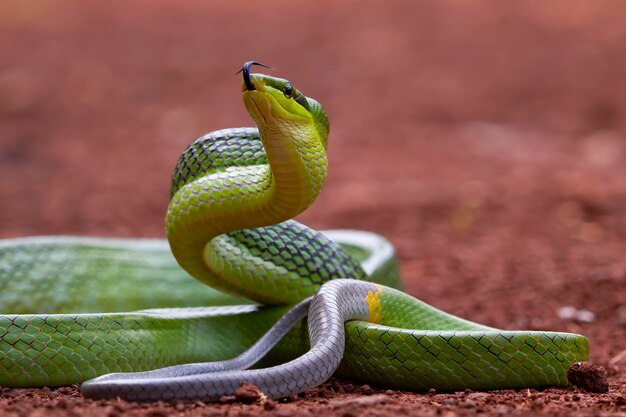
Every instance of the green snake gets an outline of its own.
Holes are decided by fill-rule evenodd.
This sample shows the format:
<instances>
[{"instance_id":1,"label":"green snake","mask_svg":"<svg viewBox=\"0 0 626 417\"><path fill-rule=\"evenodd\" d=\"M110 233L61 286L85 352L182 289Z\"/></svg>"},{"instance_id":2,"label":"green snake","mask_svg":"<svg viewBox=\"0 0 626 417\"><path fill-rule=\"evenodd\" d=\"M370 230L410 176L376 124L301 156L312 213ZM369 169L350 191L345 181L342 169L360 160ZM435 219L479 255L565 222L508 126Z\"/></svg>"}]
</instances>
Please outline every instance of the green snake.
<instances>
[{"instance_id":1,"label":"green snake","mask_svg":"<svg viewBox=\"0 0 626 417\"><path fill-rule=\"evenodd\" d=\"M257 128L226 129L210 133L194 141L181 155L173 175L166 227L168 242L159 240L56 237L9 239L0 242L0 387L51 386L83 383L83 394L92 397L123 397L131 400L182 399L213 400L232 393L242 381L251 381L272 398L283 397L321 383L333 374L381 386L411 390L493 389L568 385L567 368L574 362L588 360L588 339L576 334L541 331L505 331L483 326L442 312L402 292L393 248L385 239L372 233L353 231L315 231L291 219L313 203L326 181L329 121L321 105L286 80L249 71L254 62L243 65L242 99ZM257 368L245 370L269 351Z\"/></svg>"}]
</instances>

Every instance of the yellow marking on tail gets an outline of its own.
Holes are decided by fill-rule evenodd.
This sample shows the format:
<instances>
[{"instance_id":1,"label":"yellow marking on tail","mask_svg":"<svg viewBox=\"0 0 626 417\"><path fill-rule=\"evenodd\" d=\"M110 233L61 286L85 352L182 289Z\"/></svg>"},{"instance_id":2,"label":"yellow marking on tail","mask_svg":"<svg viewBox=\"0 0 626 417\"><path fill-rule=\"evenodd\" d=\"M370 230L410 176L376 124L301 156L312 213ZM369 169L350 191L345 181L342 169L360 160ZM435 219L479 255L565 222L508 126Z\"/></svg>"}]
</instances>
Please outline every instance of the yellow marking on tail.
<instances>
[{"instance_id":1,"label":"yellow marking on tail","mask_svg":"<svg viewBox=\"0 0 626 417\"><path fill-rule=\"evenodd\" d=\"M375 293L371 289L366 297L366 300L370 314L368 321L374 323L379 322L382 316L381 312L382 308L380 300L380 296L383 290L382 287L376 286L377 289Z\"/></svg>"}]
</instances>

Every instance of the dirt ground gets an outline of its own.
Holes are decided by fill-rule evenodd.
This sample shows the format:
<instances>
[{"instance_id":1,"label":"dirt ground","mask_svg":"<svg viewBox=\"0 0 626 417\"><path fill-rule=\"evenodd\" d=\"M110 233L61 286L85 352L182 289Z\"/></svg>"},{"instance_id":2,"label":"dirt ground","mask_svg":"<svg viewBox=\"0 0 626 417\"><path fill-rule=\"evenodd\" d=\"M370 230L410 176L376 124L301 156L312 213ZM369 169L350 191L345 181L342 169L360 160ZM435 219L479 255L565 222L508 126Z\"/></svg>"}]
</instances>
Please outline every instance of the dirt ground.
<instances>
[{"instance_id":1,"label":"dirt ground","mask_svg":"<svg viewBox=\"0 0 626 417\"><path fill-rule=\"evenodd\" d=\"M251 2L151 1L66 2L4 0L0 28L0 237L51 234L126 236L162 236L171 169L186 144L208 130L251 124L240 100L240 79L232 74L251 58L273 66L306 94L322 101L331 118L330 179L320 198L299 220L317 229L354 228L371 230L387 236L397 247L408 292L447 311L489 325L509 329L545 329L578 332L589 336L592 362L607 369L611 389L605 394L590 394L577 388L486 392L409 393L333 380L321 387L285 401L250 404L161 403L145 405L83 399L75 388L0 390L0 416L257 416L463 415L626 416L626 53L626 3L550 1L541 3L484 1L396 2Z\"/></svg>"}]
</instances>

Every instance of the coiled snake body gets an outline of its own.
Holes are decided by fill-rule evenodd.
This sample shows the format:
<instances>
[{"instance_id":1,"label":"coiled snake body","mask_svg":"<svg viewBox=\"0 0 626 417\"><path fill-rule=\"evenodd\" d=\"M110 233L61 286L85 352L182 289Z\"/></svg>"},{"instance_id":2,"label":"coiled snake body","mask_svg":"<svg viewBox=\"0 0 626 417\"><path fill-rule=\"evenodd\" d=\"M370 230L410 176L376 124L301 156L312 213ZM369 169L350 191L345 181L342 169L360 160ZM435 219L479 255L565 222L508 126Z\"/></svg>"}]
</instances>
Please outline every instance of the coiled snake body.
<instances>
[{"instance_id":1,"label":"coiled snake body","mask_svg":"<svg viewBox=\"0 0 626 417\"><path fill-rule=\"evenodd\" d=\"M172 193L166 221L169 245L176 261L192 276L218 290L199 285L179 269L163 241L94 239L63 237L11 239L0 242L0 306L5 314L0 316L0 385L16 387L83 383L83 394L93 397L118 396L132 400L170 399L175 398L212 400L233 392L242 381L253 381L270 397L277 398L304 390L329 378L339 366L337 374L379 385L414 390L490 389L568 385L566 370L574 362L588 359L588 339L576 334L535 331L501 331L451 316L401 292L393 250L386 240L375 234L353 231L316 232L290 219L308 207L319 193L326 179L328 119L318 102L302 95L289 81L251 72L249 62L244 65L243 99L258 128L225 129L197 139L181 156L173 176ZM245 370L273 346L267 340L287 334L271 351L263 364L291 361L273 367ZM297 305L249 352L229 361L246 350L295 304L317 293L313 299ZM301 319L308 309L308 336ZM252 304L229 294L237 294L259 304ZM190 363L150 372L137 372ZM204 307L215 303L232 306Z\"/></svg>"}]
</instances>

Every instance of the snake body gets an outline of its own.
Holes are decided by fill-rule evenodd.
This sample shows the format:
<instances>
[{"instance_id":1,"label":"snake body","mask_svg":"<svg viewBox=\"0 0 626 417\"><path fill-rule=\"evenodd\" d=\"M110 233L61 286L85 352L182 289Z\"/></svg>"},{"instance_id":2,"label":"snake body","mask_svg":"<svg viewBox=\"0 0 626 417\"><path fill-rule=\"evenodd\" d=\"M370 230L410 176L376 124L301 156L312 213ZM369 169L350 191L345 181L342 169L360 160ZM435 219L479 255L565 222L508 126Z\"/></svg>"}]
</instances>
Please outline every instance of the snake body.
<instances>
[{"instance_id":1,"label":"snake body","mask_svg":"<svg viewBox=\"0 0 626 417\"><path fill-rule=\"evenodd\" d=\"M289 81L260 74L250 74L251 63L245 63L242 89L245 106L258 128L225 129L200 137L182 154L175 169L166 224L169 246L162 241L61 238L29 238L0 241L0 306L6 314L0 316L0 386L37 386L79 383L100 376L82 385L84 394L93 397L118 396L133 400L182 398L212 400L233 392L242 381L252 381L274 399L297 392L324 381L338 369L336 374L379 385L414 390L492 389L567 385L567 369L572 363L588 359L588 339L576 334L536 331L501 331L446 314L400 291L401 286L392 247L384 238L371 233L352 231L317 232L291 219L313 203L326 180L328 120L320 104L299 92ZM234 370L207 364L139 374L130 373L188 363L229 360L249 347L295 304L315 294L308 311L308 327L299 321L272 350L261 365L290 361L268 368L240 370L251 363L238 359L230 362ZM221 291L212 290L192 281L176 264L199 281ZM258 303L245 305L240 296ZM213 303L234 305L203 307ZM294 313L297 321L304 307Z\"/></svg>"}]
</instances>

